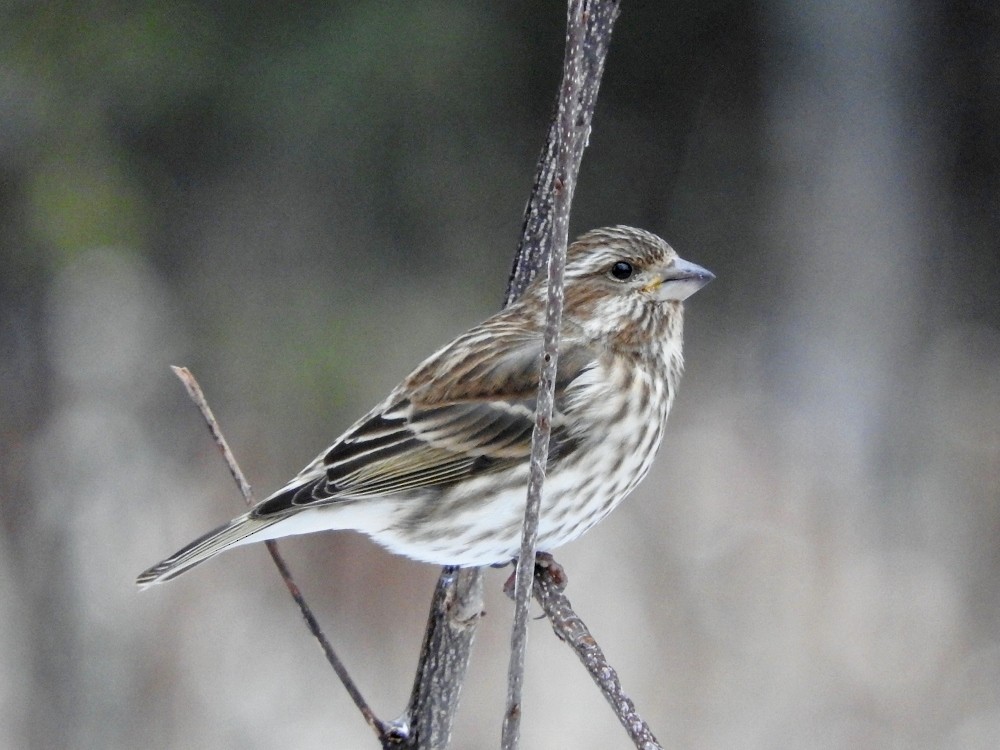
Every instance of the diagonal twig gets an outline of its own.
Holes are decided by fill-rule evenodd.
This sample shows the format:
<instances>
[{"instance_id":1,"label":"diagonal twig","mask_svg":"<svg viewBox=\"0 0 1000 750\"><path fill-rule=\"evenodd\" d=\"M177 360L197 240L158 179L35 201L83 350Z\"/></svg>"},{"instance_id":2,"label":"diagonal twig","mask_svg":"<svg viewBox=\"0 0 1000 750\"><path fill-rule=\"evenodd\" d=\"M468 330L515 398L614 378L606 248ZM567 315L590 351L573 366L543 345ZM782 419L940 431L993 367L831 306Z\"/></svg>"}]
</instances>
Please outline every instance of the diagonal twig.
<instances>
[{"instance_id":1,"label":"diagonal twig","mask_svg":"<svg viewBox=\"0 0 1000 750\"><path fill-rule=\"evenodd\" d=\"M314 615L305 600L275 542L269 539L265 544L290 594L299 608L310 632L317 640L327 659L366 721L383 743L387 732L387 725L376 717L328 640L323 633ZM172 370L181 381L190 397L201 413L216 444L220 450L229 469L248 507L255 505L250 485L236 461L198 382L187 367L171 366Z\"/></svg>"},{"instance_id":2,"label":"diagonal twig","mask_svg":"<svg viewBox=\"0 0 1000 750\"><path fill-rule=\"evenodd\" d=\"M639 750L663 750L661 746L646 723L639 715L632 700L626 695L616 672L608 662L602 650L581 618L576 614L564 592L564 580L559 580L553 575L554 565L539 565L535 567L534 596L541 605L557 636L572 648L599 688L628 734Z\"/></svg>"}]
</instances>

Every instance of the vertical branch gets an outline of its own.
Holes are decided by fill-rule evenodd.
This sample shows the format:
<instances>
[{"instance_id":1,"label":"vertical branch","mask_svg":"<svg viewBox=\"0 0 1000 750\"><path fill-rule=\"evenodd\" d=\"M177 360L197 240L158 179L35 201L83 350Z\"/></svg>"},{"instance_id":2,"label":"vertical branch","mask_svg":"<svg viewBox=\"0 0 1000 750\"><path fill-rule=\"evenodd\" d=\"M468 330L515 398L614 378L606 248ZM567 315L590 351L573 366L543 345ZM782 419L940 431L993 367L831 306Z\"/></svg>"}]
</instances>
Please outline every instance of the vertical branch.
<instances>
[{"instance_id":1,"label":"vertical branch","mask_svg":"<svg viewBox=\"0 0 1000 750\"><path fill-rule=\"evenodd\" d=\"M432 602L412 692L406 711L390 728L383 746L442 750L447 747L476 628L482 609L482 570L477 568L457 570L447 567L441 573ZM613 27L619 11L619 0L587 0L575 16L583 30L582 42L577 41L586 54L572 58L568 53L564 61L564 80L569 59L577 59L576 96L578 118L576 126L583 135L577 145L579 152L557 182L556 155L556 136L562 127L556 109L536 169L531 194L525 210L522 232L504 299L504 307L517 299L548 260L552 233L552 221L557 189L570 198L589 129ZM574 0L570 10L581 5ZM561 86L560 102L566 95Z\"/></svg>"},{"instance_id":2,"label":"vertical branch","mask_svg":"<svg viewBox=\"0 0 1000 750\"><path fill-rule=\"evenodd\" d=\"M563 92L561 86L544 145L537 162L531 195L525 208L521 236L514 259L504 302L505 306L516 300L548 260L548 242L551 235L556 171L556 143L559 126L558 110ZM586 131L589 137L590 123L595 107L614 24L619 14L620 0L588 0L584 4L585 27L583 45L585 55L581 62L583 75L578 87L579 112L586 120ZM564 77L566 64L570 58L564 56Z\"/></svg>"},{"instance_id":3,"label":"vertical branch","mask_svg":"<svg viewBox=\"0 0 1000 750\"><path fill-rule=\"evenodd\" d=\"M449 742L454 715L457 708L476 626L482 614L483 598L482 571L476 568L445 567L436 586L431 605L430 614L409 703L402 717L390 725L384 748L446 748Z\"/></svg>"},{"instance_id":4,"label":"vertical branch","mask_svg":"<svg viewBox=\"0 0 1000 750\"><path fill-rule=\"evenodd\" d=\"M554 199L550 204L538 204L533 212L529 203L524 233L538 232L542 254L534 256L538 260L548 254L547 305L541 369L530 460L530 471L521 545L516 572L514 618L512 627L507 700L502 732L502 749L516 750L519 740L524 664L527 639L528 606L531 594L542 491L548 454L563 302L563 281L571 205L583 152L588 142L593 111L612 26L617 15L617 4L570 0L568 7L566 45L562 81L556 115L545 150L546 155L539 170L543 183L551 182ZM595 49L587 47L588 31L600 28L598 38L604 42ZM588 91L593 97L588 103L582 100L588 69L595 78ZM522 244L512 279L516 279L518 268L531 267L524 260Z\"/></svg>"}]
</instances>

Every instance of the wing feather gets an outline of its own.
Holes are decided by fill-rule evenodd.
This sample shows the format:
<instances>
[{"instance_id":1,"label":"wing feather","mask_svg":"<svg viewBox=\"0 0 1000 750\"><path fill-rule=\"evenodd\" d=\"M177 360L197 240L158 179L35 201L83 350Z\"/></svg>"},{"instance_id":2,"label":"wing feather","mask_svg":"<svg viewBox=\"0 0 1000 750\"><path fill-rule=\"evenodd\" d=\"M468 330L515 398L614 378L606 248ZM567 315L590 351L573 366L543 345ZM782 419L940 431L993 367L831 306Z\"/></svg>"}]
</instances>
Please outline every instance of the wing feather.
<instances>
[{"instance_id":1,"label":"wing feather","mask_svg":"<svg viewBox=\"0 0 1000 750\"><path fill-rule=\"evenodd\" d=\"M473 476L500 471L527 460L530 450L542 340L540 331L527 331L509 326L486 332L487 323L461 337L431 358L405 380L383 405L362 418L291 483L254 508L253 515L259 517L350 499L384 496L420 489L432 491ZM565 341L560 350L550 460L556 460L572 450L574 441L560 413L568 386L595 363L595 354L583 345Z\"/></svg>"}]
</instances>

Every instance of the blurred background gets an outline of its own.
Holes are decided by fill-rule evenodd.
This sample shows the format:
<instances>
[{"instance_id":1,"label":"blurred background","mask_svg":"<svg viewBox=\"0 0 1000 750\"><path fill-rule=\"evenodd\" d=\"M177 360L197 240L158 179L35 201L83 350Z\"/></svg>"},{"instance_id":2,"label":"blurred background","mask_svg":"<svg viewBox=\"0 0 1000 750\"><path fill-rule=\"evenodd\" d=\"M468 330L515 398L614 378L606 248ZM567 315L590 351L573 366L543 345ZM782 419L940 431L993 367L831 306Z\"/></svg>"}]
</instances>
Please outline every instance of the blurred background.
<instances>
[{"instance_id":1,"label":"blurred background","mask_svg":"<svg viewBox=\"0 0 1000 750\"><path fill-rule=\"evenodd\" d=\"M375 748L375 743L305 630L262 547L237 550L169 585L138 595L136 573L241 509L241 501L198 415L167 366L187 364L199 378L243 467L262 496L282 484L432 350L499 307L560 72L565 6L556 0L494 3L5 2L0 20L0 748ZM1000 7L995 2L623 2L573 210L573 234L614 222L650 228L719 278L687 305L687 372L659 461L639 492L605 523L558 555L570 574L570 594L664 746L692 748L996 748L1000 737ZM391 719L406 703L436 569L393 557L354 534L291 539L282 546L309 600L379 715ZM570 652L538 621L531 625L523 747L628 748L631 744ZM480 627L453 747L498 746L511 606L499 593L508 570L487 573L488 615Z\"/></svg>"}]
</instances>

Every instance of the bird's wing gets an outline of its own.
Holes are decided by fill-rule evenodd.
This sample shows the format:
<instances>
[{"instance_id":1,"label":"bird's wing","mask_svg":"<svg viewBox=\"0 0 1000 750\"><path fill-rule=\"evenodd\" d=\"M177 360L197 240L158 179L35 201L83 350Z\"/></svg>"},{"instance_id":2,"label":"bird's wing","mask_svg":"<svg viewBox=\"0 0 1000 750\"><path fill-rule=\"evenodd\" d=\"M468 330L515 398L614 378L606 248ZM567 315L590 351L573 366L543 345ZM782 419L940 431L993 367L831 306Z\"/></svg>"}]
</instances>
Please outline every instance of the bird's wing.
<instances>
[{"instance_id":1,"label":"bird's wing","mask_svg":"<svg viewBox=\"0 0 1000 750\"><path fill-rule=\"evenodd\" d=\"M432 357L404 381L383 405L361 419L287 486L257 506L253 514L258 517L350 499L381 496L417 489L441 487L478 475L493 473L526 461L530 452L542 341L540 335L528 335L521 331L490 331L488 335L475 328ZM571 384L594 365L594 354L588 347L569 341L560 346L555 404L550 442L550 463L573 450L574 438L558 411Z\"/></svg>"}]
</instances>

